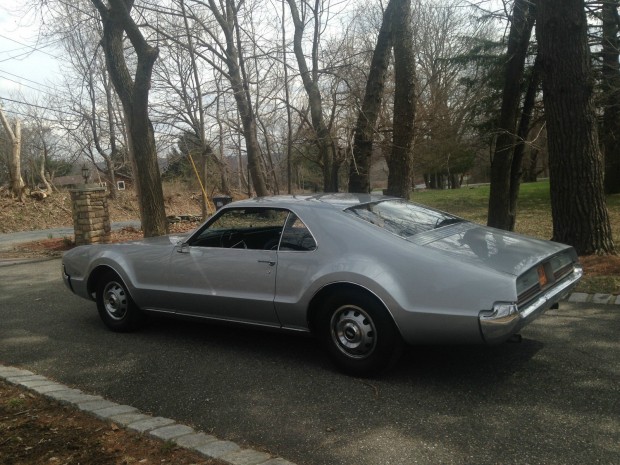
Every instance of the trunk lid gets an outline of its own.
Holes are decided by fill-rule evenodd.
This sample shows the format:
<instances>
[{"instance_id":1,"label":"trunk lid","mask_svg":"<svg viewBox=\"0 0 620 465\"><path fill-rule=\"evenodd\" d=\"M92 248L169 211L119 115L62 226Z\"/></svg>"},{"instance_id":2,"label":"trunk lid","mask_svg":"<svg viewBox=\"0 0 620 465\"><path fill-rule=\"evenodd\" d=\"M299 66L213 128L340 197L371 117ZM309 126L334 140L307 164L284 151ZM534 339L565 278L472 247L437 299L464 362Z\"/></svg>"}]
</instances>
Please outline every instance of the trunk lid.
<instances>
[{"instance_id":1,"label":"trunk lid","mask_svg":"<svg viewBox=\"0 0 620 465\"><path fill-rule=\"evenodd\" d=\"M462 262L485 267L501 272L516 276L521 274L547 258L571 248L566 245L549 241L542 240L468 222L461 222L421 233L407 239L411 242L432 249Z\"/></svg>"}]
</instances>

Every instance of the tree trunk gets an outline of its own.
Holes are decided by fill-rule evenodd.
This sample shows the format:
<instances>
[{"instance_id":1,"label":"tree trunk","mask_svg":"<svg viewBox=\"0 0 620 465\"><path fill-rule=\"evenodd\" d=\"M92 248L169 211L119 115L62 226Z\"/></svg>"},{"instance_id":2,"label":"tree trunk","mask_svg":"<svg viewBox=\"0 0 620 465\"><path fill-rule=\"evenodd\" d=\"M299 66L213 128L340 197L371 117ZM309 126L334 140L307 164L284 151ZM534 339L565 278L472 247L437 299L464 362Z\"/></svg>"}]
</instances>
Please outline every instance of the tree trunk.
<instances>
[{"instance_id":1,"label":"tree trunk","mask_svg":"<svg viewBox=\"0 0 620 465\"><path fill-rule=\"evenodd\" d=\"M387 194L401 197L408 200L412 191L412 154L414 135L414 126L416 106L416 87L415 60L413 48L413 35L411 23L411 0L392 0L394 4L394 34L393 38L394 52L395 87L393 125L393 144L388 163L389 168Z\"/></svg>"},{"instance_id":2,"label":"tree trunk","mask_svg":"<svg viewBox=\"0 0 620 465\"><path fill-rule=\"evenodd\" d=\"M372 58L371 65L367 80L365 93L361 108L358 115L354 139L352 158L349 173L349 192L365 193L370 192L370 173L374 136L378 116L384 91L386 75L391 54L393 27L393 12L396 1L391 0L384 13L382 23Z\"/></svg>"},{"instance_id":3,"label":"tree trunk","mask_svg":"<svg viewBox=\"0 0 620 465\"><path fill-rule=\"evenodd\" d=\"M153 67L158 55L158 50L147 43L137 25L130 16L133 0L109 0L109 8L100 0L91 0L99 12L103 25L102 45L106 58L106 63L110 76L123 107L127 129L128 146L131 157L139 203L142 226L145 237L156 236L166 234L168 229L164 205L163 193L157 157L153 127L148 115L148 98ZM123 37L126 33L138 57L133 81L126 63Z\"/></svg>"},{"instance_id":4,"label":"tree trunk","mask_svg":"<svg viewBox=\"0 0 620 465\"><path fill-rule=\"evenodd\" d=\"M603 114L602 135L605 159L605 193L610 194L620 193L620 64L619 43L618 36L620 25L620 19L618 15L619 0L609 0L602 5L603 32L602 43L602 82L604 110Z\"/></svg>"},{"instance_id":5,"label":"tree trunk","mask_svg":"<svg viewBox=\"0 0 620 465\"><path fill-rule=\"evenodd\" d=\"M488 218L488 226L509 230L513 221L511 217L510 203L511 182L516 178L511 176L512 162L515 145L515 133L518 112L521 95L520 86L522 80L526 57L535 17L535 2L528 0L515 0L513 8L512 22L508 39L507 56L504 72L504 84L501 110L498 125L498 135L491 167L491 179Z\"/></svg>"},{"instance_id":6,"label":"tree trunk","mask_svg":"<svg viewBox=\"0 0 620 465\"><path fill-rule=\"evenodd\" d=\"M540 61L537 57L532 71L524 100L522 113L517 133L517 140L513 156L510 173L509 208L510 231L514 231L516 223L517 202L522 178L522 168L525 151L527 137L530 129L531 121L536 101L536 97L540 83Z\"/></svg>"},{"instance_id":7,"label":"tree trunk","mask_svg":"<svg viewBox=\"0 0 620 465\"><path fill-rule=\"evenodd\" d=\"M44 147L44 153L40 160L39 169L39 176L42 182L46 187L46 193L50 195L52 194L53 190L52 186L49 182L45 174L47 157L47 147Z\"/></svg>"},{"instance_id":8,"label":"tree trunk","mask_svg":"<svg viewBox=\"0 0 620 465\"><path fill-rule=\"evenodd\" d=\"M21 126L20 121L16 118L15 126L15 130L13 131L2 109L0 107L0 119L5 130L11 142L11 154L8 159L8 163L10 183L10 189L13 196L23 203L23 196L25 185L21 173Z\"/></svg>"},{"instance_id":9,"label":"tree trunk","mask_svg":"<svg viewBox=\"0 0 620 465\"><path fill-rule=\"evenodd\" d=\"M603 163L598 144L596 112L593 102L594 82L587 39L587 25L584 0L545 0L538 5L537 24L536 30L542 67L543 92L548 138L551 201L553 224L553 240L573 245L580 255L614 252L612 233L604 196L603 175Z\"/></svg>"},{"instance_id":10,"label":"tree trunk","mask_svg":"<svg viewBox=\"0 0 620 465\"><path fill-rule=\"evenodd\" d=\"M282 3L282 46L284 79L285 101L287 117L287 138L286 161L287 190L288 195L292 194L292 149L293 141L292 114L290 100L290 94L288 78L288 69L286 49L285 5L284 0Z\"/></svg>"}]
</instances>

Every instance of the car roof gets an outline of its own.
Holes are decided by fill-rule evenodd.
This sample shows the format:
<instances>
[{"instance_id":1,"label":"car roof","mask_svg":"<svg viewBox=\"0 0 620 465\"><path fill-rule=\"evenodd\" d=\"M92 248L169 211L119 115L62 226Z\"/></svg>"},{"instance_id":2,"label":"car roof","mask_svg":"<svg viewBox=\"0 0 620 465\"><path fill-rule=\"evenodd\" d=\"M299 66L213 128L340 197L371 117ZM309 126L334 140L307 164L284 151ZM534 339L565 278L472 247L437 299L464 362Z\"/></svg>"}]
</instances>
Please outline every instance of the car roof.
<instances>
[{"instance_id":1,"label":"car roof","mask_svg":"<svg viewBox=\"0 0 620 465\"><path fill-rule=\"evenodd\" d=\"M312 195L280 195L259 197L238 201L226 206L237 207L260 207L258 206L277 208L292 208L296 206L322 208L320 207L335 208L341 210L358 205L376 202L391 199L396 199L396 197L386 196L378 194L336 193L321 193Z\"/></svg>"}]
</instances>

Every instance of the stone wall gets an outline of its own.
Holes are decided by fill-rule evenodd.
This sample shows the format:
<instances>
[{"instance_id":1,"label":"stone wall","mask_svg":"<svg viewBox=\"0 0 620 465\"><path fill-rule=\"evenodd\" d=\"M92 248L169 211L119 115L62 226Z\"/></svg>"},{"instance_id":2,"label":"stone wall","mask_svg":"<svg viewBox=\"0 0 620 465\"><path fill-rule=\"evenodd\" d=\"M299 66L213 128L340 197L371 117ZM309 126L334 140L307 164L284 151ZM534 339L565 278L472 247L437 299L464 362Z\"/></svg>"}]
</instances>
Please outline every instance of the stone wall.
<instances>
[{"instance_id":1,"label":"stone wall","mask_svg":"<svg viewBox=\"0 0 620 465\"><path fill-rule=\"evenodd\" d=\"M109 215L106 189L103 187L84 187L70 191L72 200L73 218L76 245L80 245L98 243L109 243L111 239L111 229Z\"/></svg>"}]
</instances>

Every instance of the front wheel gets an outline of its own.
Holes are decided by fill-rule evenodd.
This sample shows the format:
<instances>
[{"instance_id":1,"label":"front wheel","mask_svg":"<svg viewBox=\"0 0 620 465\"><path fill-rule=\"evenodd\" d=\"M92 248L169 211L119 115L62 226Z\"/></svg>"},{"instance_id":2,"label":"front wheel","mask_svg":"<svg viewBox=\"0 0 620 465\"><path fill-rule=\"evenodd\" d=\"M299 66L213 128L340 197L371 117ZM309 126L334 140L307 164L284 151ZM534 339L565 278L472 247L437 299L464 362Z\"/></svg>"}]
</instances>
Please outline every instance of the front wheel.
<instances>
[{"instance_id":1,"label":"front wheel","mask_svg":"<svg viewBox=\"0 0 620 465\"><path fill-rule=\"evenodd\" d=\"M105 325L110 329L117 332L125 332L132 331L140 327L145 322L145 317L141 310L136 306L123 282L116 273L110 271L103 274L99 280L96 295L97 306L99 314Z\"/></svg>"},{"instance_id":2,"label":"front wheel","mask_svg":"<svg viewBox=\"0 0 620 465\"><path fill-rule=\"evenodd\" d=\"M391 366L399 356L403 345L402 339L391 317L387 311L376 298L360 291L346 290L327 298L318 316L317 329L319 337L331 356L337 367L346 373L357 376L369 376L377 373Z\"/></svg>"}]
</instances>

